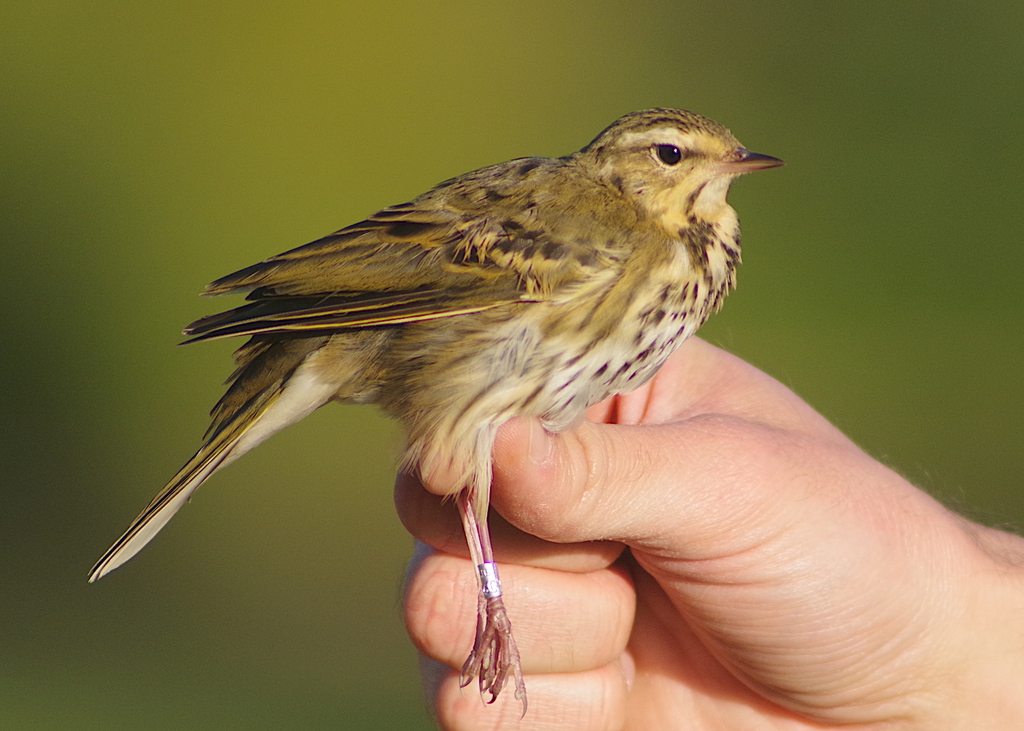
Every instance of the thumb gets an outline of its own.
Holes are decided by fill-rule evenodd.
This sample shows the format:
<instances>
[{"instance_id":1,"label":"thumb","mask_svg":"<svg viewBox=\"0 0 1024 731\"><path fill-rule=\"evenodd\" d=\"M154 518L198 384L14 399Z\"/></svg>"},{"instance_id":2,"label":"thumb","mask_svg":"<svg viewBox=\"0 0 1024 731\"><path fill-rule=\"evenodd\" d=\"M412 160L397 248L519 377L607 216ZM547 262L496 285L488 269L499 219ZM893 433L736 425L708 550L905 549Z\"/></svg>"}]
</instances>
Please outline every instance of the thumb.
<instances>
[{"instance_id":1,"label":"thumb","mask_svg":"<svg viewBox=\"0 0 1024 731\"><path fill-rule=\"evenodd\" d=\"M738 555L772 543L778 551L784 544L819 545L836 542L839 553L850 549L844 542L860 534L862 518L835 508L848 504L852 494L874 506L909 500L918 491L845 439L817 438L728 414L703 413L662 424L619 425L583 422L571 432L548 434L536 420L515 419L499 429L494 452L493 505L504 518L525 532L557 544L604 540L624 543L654 559L698 561Z\"/></svg>"},{"instance_id":2,"label":"thumb","mask_svg":"<svg viewBox=\"0 0 1024 731\"><path fill-rule=\"evenodd\" d=\"M738 528L752 541L759 540L771 513L778 510L785 495L773 490L774 477L789 472L786 462L792 454L778 448L778 431L735 417L705 413L682 421L651 425L615 425L584 422L570 432L551 435L536 420L514 419L501 428L495 445L492 501L499 512L520 529L555 543L612 540L654 551L709 550L726 533L734 543Z\"/></svg>"}]
</instances>

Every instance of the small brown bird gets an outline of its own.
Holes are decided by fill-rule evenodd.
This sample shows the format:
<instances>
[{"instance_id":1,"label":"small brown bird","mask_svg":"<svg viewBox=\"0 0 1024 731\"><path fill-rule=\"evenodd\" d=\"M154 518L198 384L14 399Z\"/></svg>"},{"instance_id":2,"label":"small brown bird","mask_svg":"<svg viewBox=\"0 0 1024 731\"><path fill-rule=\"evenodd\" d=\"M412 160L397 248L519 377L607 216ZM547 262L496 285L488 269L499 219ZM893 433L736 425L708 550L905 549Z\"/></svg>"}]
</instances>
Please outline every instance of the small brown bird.
<instances>
[{"instance_id":1,"label":"small brown bird","mask_svg":"<svg viewBox=\"0 0 1024 731\"><path fill-rule=\"evenodd\" d=\"M570 429L593 403L644 384L679 345L702 325L734 284L740 249L738 218L726 201L730 183L741 173L783 165L781 160L745 150L725 127L698 114L670 109L649 109L621 117L578 152L562 158L520 158L451 178L410 202L383 209L366 220L212 282L205 294L248 292L248 305L198 320L184 329L191 342L240 335L252 336L235 354L237 366L225 395L214 408L205 443L92 569L92 582L133 557L211 475L275 433L329 402L375 403L404 426L408 442L401 468L425 473L438 467L457 477L457 503L481 585L476 641L462 671L464 686L475 677L493 702L511 677L525 713L526 697L517 650L502 600L487 524L493 443L499 426L515 416L536 417L551 431Z\"/></svg>"}]
</instances>

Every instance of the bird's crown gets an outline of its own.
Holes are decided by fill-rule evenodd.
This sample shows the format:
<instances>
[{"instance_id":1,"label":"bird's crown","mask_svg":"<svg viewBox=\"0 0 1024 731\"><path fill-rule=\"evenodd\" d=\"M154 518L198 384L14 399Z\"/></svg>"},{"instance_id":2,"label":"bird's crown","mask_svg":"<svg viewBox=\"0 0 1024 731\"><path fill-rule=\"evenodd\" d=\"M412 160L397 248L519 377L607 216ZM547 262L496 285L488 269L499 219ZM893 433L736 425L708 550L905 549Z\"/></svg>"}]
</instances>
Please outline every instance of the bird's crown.
<instances>
[{"instance_id":1,"label":"bird's crown","mask_svg":"<svg viewBox=\"0 0 1024 731\"><path fill-rule=\"evenodd\" d=\"M684 154L702 152L714 154L726 154L741 146L735 137L721 124L704 116L688 111L664 108L654 108L626 114L607 127L579 153L601 159L621 151L648 146L659 141L679 147Z\"/></svg>"}]
</instances>

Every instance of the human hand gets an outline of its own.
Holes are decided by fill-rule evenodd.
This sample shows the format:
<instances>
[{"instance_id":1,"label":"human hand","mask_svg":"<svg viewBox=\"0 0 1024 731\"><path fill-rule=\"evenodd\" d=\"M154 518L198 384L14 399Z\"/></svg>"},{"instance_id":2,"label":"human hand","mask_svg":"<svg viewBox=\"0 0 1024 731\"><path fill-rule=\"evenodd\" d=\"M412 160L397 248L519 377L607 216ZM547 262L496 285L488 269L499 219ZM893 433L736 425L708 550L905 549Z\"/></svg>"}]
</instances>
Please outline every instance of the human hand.
<instances>
[{"instance_id":1,"label":"human hand","mask_svg":"<svg viewBox=\"0 0 1024 731\"><path fill-rule=\"evenodd\" d=\"M502 429L494 453L493 507L510 523L492 516L496 552L530 694L530 710L521 719L519 702L507 696L486 707L471 688L459 689L457 669L471 644L476 587L454 508L407 476L399 478L395 497L407 528L437 551L422 553L406 595L406 622L413 640L425 655L449 668L427 663L431 699L443 728L645 729L820 729L824 728L1007 729L1024 726L1024 540L963 520L871 458L780 383L702 340L690 339L644 388L594 406L586 423L565 434L549 435L534 422L516 421Z\"/></svg>"}]
</instances>

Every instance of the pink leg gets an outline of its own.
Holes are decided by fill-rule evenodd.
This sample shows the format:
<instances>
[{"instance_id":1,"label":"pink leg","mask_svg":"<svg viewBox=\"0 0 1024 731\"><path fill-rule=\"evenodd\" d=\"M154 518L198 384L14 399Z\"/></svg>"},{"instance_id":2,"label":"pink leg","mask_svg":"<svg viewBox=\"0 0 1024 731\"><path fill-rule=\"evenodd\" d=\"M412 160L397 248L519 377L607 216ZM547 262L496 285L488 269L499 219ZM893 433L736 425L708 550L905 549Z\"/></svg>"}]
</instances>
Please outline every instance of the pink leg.
<instances>
[{"instance_id":1,"label":"pink leg","mask_svg":"<svg viewBox=\"0 0 1024 731\"><path fill-rule=\"evenodd\" d=\"M474 501L475 495L471 487L458 494L457 501L472 560L477 568L480 585L476 634L474 646L461 671L461 685L465 687L477 677L481 694L489 693L491 698L484 701L491 704L495 701L511 675L515 688L514 697L522 702L524 716L527 708L527 699L518 652L503 602L501 589L487 525L478 521Z\"/></svg>"}]
</instances>

